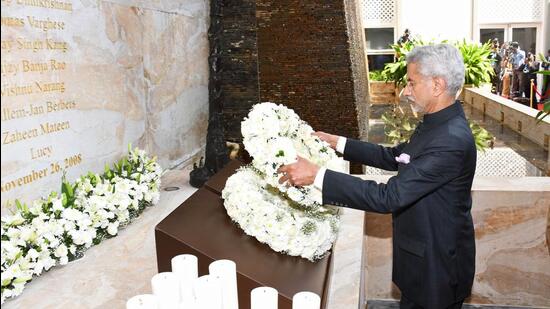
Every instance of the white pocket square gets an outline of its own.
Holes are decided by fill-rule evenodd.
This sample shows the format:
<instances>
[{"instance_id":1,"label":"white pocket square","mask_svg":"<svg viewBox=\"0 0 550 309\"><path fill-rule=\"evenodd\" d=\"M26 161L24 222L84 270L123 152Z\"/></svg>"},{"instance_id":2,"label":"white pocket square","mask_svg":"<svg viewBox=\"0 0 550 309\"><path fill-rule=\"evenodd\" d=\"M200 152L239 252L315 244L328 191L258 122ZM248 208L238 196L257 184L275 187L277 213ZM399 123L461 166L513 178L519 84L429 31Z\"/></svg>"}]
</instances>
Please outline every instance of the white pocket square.
<instances>
[{"instance_id":1,"label":"white pocket square","mask_svg":"<svg viewBox=\"0 0 550 309\"><path fill-rule=\"evenodd\" d=\"M410 163L410 155L406 154L407 153L402 153L399 157L395 157L395 160L399 163L407 164Z\"/></svg>"}]
</instances>

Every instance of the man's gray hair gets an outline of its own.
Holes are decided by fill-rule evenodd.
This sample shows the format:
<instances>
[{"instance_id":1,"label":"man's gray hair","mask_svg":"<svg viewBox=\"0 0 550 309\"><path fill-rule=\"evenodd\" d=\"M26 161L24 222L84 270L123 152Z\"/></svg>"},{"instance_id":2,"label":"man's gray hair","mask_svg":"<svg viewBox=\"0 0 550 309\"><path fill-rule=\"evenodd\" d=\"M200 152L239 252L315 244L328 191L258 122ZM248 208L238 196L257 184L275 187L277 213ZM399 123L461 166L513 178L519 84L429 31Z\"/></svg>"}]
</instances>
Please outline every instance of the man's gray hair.
<instances>
[{"instance_id":1,"label":"man's gray hair","mask_svg":"<svg viewBox=\"0 0 550 309\"><path fill-rule=\"evenodd\" d=\"M464 83L465 75L465 69L463 59L458 49L450 44L438 44L434 45L418 46L407 54L406 59L407 63L414 63L418 65L418 69L420 74L426 77L441 77L446 81L447 87L446 91L449 95L454 97L461 89Z\"/></svg>"}]
</instances>

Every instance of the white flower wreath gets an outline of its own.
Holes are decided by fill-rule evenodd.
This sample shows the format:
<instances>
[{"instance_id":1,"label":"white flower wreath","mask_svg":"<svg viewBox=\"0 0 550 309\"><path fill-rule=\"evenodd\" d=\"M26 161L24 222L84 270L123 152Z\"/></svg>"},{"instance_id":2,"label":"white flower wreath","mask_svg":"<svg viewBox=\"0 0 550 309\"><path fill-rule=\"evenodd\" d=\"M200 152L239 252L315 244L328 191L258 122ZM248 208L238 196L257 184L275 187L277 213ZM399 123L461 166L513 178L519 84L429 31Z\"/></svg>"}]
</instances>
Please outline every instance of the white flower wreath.
<instances>
[{"instance_id":1,"label":"white flower wreath","mask_svg":"<svg viewBox=\"0 0 550 309\"><path fill-rule=\"evenodd\" d=\"M343 159L339 159L327 143L312 135L313 130L306 122L302 121L294 111L282 105L267 102L255 105L241 125L244 147L253 158L251 166L242 169L228 179L222 195L229 216L249 235L256 237L260 242L268 244L273 250L295 256L300 256L313 261L323 257L330 248L335 239L339 223L338 209L331 206L322 206L322 193L312 186L297 188L279 184L278 180L281 175L276 172L281 165L295 162L298 155L318 165L341 171L345 171Z\"/></svg>"},{"instance_id":2,"label":"white flower wreath","mask_svg":"<svg viewBox=\"0 0 550 309\"><path fill-rule=\"evenodd\" d=\"M268 102L256 104L240 126L243 137L243 143L247 151L253 159L252 165L264 176L265 181L287 195L290 199L306 207L319 207L322 203L322 193L311 185L302 187L288 187L284 184L279 184L278 180L283 175L277 174L277 169L282 165L296 162L298 155L320 166L339 171L343 171L343 160L339 158L329 144L312 135L313 129L292 110L284 106Z\"/></svg>"},{"instance_id":3,"label":"white flower wreath","mask_svg":"<svg viewBox=\"0 0 550 309\"><path fill-rule=\"evenodd\" d=\"M299 206L280 195L278 191L266 184L259 174L249 167L241 168L241 169L227 180L226 185L222 195L228 215L249 235L253 236L259 241L268 245L275 251L294 256L300 256L313 261L323 257L326 252L330 249L335 239L339 223L338 209L321 207L315 210L306 211Z\"/></svg>"}]
</instances>

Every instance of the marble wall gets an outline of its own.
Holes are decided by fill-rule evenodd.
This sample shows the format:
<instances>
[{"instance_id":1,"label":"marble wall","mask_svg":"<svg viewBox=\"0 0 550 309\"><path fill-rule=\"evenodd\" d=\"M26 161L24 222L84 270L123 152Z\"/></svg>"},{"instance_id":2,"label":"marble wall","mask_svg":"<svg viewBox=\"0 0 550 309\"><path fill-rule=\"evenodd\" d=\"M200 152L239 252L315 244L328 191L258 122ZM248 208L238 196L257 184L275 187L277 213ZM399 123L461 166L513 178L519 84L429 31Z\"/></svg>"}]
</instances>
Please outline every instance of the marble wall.
<instances>
[{"instance_id":1,"label":"marble wall","mask_svg":"<svg viewBox=\"0 0 550 309\"><path fill-rule=\"evenodd\" d=\"M472 212L476 234L476 273L471 297L466 300L467 303L542 307L550 305L550 235L549 231L550 209L550 179L545 177L504 178L477 177L472 188L473 207ZM365 217L365 228L366 240L364 248L365 259L364 272L367 299L400 299L399 290L391 282L392 246L391 216L367 213ZM371 179L384 182L386 177L367 176Z\"/></svg>"},{"instance_id":2,"label":"marble wall","mask_svg":"<svg viewBox=\"0 0 550 309\"><path fill-rule=\"evenodd\" d=\"M6 213L7 204L17 198L28 201L58 189L64 170L70 181L89 170L100 172L106 163L111 164L122 156L130 143L158 156L163 168L172 167L200 152L205 143L208 111L208 0L151 1L131 0L60 0L48 2L25 0L2 0L1 60L2 68L1 124L2 138L1 150L2 216Z\"/></svg>"}]
</instances>

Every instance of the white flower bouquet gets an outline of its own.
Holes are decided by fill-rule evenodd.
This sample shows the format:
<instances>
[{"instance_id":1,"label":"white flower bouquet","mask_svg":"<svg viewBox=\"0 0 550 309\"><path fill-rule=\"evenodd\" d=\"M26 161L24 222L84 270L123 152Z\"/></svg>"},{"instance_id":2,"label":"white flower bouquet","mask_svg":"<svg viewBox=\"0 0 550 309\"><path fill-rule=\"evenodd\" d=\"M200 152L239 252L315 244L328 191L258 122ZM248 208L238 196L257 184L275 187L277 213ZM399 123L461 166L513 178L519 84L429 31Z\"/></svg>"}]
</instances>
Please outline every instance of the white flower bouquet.
<instances>
[{"instance_id":1,"label":"white flower bouquet","mask_svg":"<svg viewBox=\"0 0 550 309\"><path fill-rule=\"evenodd\" d=\"M253 159L252 164L263 177L268 184L276 188L292 200L306 207L319 207L322 203L322 196L320 191L315 189L313 185L301 187L288 187L284 184L279 184L278 180L281 175L277 174L277 170L280 166L295 162L298 155L320 166L342 171L342 160L336 154L329 144L312 135L313 129L292 110L284 106L268 102L264 102L254 106L241 125L241 131L245 148Z\"/></svg>"},{"instance_id":2,"label":"white flower bouquet","mask_svg":"<svg viewBox=\"0 0 550 309\"><path fill-rule=\"evenodd\" d=\"M13 215L1 219L1 302L21 294L26 283L36 276L58 264L63 265L82 256L84 251L93 245L100 243L103 239L116 236L119 229L127 224L147 207L157 203L160 196L159 192L162 169L155 158L148 158L145 152L136 148L111 168L107 166L103 175L89 173L76 180L73 185L63 180L61 194L53 192L46 198L34 201L30 207L16 200L17 208Z\"/></svg>"},{"instance_id":3,"label":"white flower bouquet","mask_svg":"<svg viewBox=\"0 0 550 309\"><path fill-rule=\"evenodd\" d=\"M276 172L281 165L293 163L301 156L318 165L342 171L343 160L339 159L334 151L327 143L312 135L313 129L292 110L282 105L267 102L255 105L242 123L241 128L245 148L253 158L251 165L241 169L229 178L222 193L224 204L229 216L248 234L269 245L273 250L295 256L300 256L312 261L322 258L331 247L336 237L339 223L338 210L331 206L323 206L321 192L312 186L299 187L288 187L284 184L279 184L278 179L282 176Z\"/></svg>"}]
</instances>

